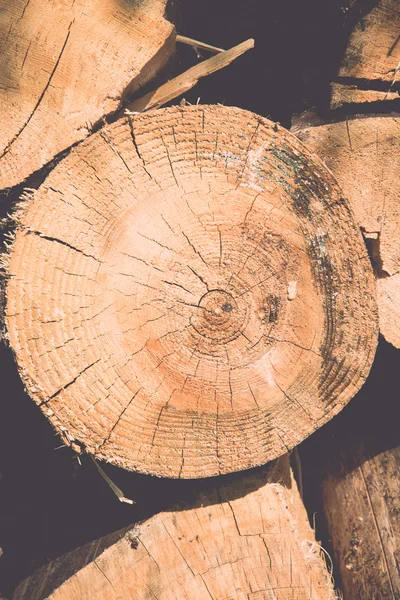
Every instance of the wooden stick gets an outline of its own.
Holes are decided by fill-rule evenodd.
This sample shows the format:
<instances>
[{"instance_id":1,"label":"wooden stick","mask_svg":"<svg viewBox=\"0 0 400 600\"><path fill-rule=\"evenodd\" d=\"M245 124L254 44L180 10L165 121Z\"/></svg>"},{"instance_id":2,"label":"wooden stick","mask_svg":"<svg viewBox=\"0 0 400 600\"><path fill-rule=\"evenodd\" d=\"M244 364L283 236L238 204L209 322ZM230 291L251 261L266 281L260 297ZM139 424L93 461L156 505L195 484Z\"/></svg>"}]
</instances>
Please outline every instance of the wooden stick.
<instances>
[{"instance_id":1,"label":"wooden stick","mask_svg":"<svg viewBox=\"0 0 400 600\"><path fill-rule=\"evenodd\" d=\"M224 52L225 50L193 39L185 36L180 35L176 35L176 42L182 43L193 47L202 49L217 53Z\"/></svg>"},{"instance_id":2,"label":"wooden stick","mask_svg":"<svg viewBox=\"0 0 400 600\"><path fill-rule=\"evenodd\" d=\"M161 86L156 90L132 102L125 108L124 113L127 114L137 113L156 108L158 108L194 87L200 78L207 76L227 66L233 61L241 55L254 47L254 39L248 39L248 40L226 51L224 51L202 62Z\"/></svg>"},{"instance_id":3,"label":"wooden stick","mask_svg":"<svg viewBox=\"0 0 400 600\"><path fill-rule=\"evenodd\" d=\"M126 503L131 504L135 504L135 502L129 498L125 497L122 491L111 479L105 472L95 459L93 455L89 454L88 455L94 464L96 468L100 474L120 501Z\"/></svg>"}]
</instances>

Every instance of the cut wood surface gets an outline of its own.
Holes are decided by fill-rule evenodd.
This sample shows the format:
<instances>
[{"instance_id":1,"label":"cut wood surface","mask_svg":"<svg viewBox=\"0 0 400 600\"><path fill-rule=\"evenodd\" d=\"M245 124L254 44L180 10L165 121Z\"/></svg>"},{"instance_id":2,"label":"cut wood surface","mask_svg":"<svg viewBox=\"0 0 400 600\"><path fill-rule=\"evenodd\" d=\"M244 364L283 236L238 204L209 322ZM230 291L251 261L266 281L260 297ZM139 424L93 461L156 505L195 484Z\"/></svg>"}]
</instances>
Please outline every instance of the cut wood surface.
<instances>
[{"instance_id":1,"label":"cut wood surface","mask_svg":"<svg viewBox=\"0 0 400 600\"><path fill-rule=\"evenodd\" d=\"M138 2L127 2L123 0L84 0L49 2L38 0L0 0L0 43L0 108L2 119L0 138L0 188L7 188L19 183L69 146L86 137L99 119L119 108L122 96L135 92L164 65L174 48L174 28L163 16L166 0L142 0Z\"/></svg>"},{"instance_id":2,"label":"cut wood surface","mask_svg":"<svg viewBox=\"0 0 400 600\"><path fill-rule=\"evenodd\" d=\"M338 76L369 80L385 81L391 83L394 78L400 63L400 8L397 0L378 0L373 8L358 20L352 32L338 72Z\"/></svg>"},{"instance_id":3,"label":"cut wood surface","mask_svg":"<svg viewBox=\"0 0 400 600\"><path fill-rule=\"evenodd\" d=\"M363 90L358 88L357 85L348 85L336 83L331 83L331 99L330 106L332 110L342 108L348 104L366 104L374 102L386 103L400 98L399 91L391 91Z\"/></svg>"},{"instance_id":4,"label":"cut wood surface","mask_svg":"<svg viewBox=\"0 0 400 600\"><path fill-rule=\"evenodd\" d=\"M377 285L377 292L379 315L379 322L381 331L387 341L396 347L400 349L400 272L390 277L385 277L378 280Z\"/></svg>"},{"instance_id":5,"label":"cut wood surface","mask_svg":"<svg viewBox=\"0 0 400 600\"><path fill-rule=\"evenodd\" d=\"M386 101L398 97L399 83L398 77L400 65L400 7L397 0L378 0L370 10L364 8L363 2L356 3L351 10L359 12L360 16L350 36L338 73L339 82L333 83L331 108L336 108L350 102L355 103L372 102L378 100Z\"/></svg>"},{"instance_id":6,"label":"cut wood surface","mask_svg":"<svg viewBox=\"0 0 400 600\"><path fill-rule=\"evenodd\" d=\"M146 599L171 600L223 599L242 600L331 600L335 598L331 579L307 518L293 478L289 471L288 461L285 457L272 467L230 477L224 481L208 483L206 490L191 501L168 512L161 513L136 526L96 541L47 565L40 571L21 583L12 600L111 600Z\"/></svg>"},{"instance_id":7,"label":"cut wood surface","mask_svg":"<svg viewBox=\"0 0 400 600\"><path fill-rule=\"evenodd\" d=\"M257 466L282 455L335 415L353 397L368 375L377 344L377 314L372 268L357 225L332 175L293 135L269 121L245 111L219 106L172 107L121 119L80 144L51 173L30 202L22 203L16 235L9 259L6 318L10 342L28 392L67 442L127 469L176 478L204 477Z\"/></svg>"},{"instance_id":8,"label":"cut wood surface","mask_svg":"<svg viewBox=\"0 0 400 600\"><path fill-rule=\"evenodd\" d=\"M342 188L345 196L349 201L365 237L370 239L373 257L378 275L385 277L378 283L378 292L381 331L388 341L399 347L400 333L400 321L398 317L400 308L399 278L392 279L400 270L400 118L396 115L384 115L380 116L354 117L338 122L312 127L306 127L296 132L297 136L314 152L321 158L332 171Z\"/></svg>"}]
</instances>

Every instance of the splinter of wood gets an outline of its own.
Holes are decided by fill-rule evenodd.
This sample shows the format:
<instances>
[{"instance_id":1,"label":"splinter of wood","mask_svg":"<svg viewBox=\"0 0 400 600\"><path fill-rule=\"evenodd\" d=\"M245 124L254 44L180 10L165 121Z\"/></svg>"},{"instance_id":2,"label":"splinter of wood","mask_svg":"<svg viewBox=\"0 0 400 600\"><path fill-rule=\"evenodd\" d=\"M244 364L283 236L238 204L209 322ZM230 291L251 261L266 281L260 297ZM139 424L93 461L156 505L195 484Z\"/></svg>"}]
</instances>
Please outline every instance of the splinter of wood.
<instances>
[{"instance_id":1,"label":"splinter of wood","mask_svg":"<svg viewBox=\"0 0 400 600\"><path fill-rule=\"evenodd\" d=\"M131 504L135 504L135 502L129 498L125 497L123 492L111 479L105 472L96 460L93 455L89 454L91 460L100 474L120 501L126 503Z\"/></svg>"},{"instance_id":2,"label":"splinter of wood","mask_svg":"<svg viewBox=\"0 0 400 600\"><path fill-rule=\"evenodd\" d=\"M186 92L196 85L199 79L209 75L227 66L237 58L254 47L254 39L248 39L248 40L226 51L223 51L216 55L196 65L180 75L164 84L157 89L136 100L129 104L123 112L126 114L133 114L160 107L170 101Z\"/></svg>"},{"instance_id":3,"label":"splinter of wood","mask_svg":"<svg viewBox=\"0 0 400 600\"><path fill-rule=\"evenodd\" d=\"M219 48L188 37L180 35L176 35L176 42L177 42L192 46L192 47L207 50L211 52L220 53L226 51L223 49Z\"/></svg>"}]
</instances>

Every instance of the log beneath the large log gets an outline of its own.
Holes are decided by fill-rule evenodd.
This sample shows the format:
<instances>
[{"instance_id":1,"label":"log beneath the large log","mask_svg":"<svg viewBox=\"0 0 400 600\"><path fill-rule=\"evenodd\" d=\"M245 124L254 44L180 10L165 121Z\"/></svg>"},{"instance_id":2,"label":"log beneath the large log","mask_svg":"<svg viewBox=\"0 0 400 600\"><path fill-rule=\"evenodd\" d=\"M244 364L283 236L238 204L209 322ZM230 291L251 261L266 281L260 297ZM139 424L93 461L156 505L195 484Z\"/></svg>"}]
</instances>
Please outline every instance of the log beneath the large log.
<instances>
[{"instance_id":1,"label":"log beneath the large log","mask_svg":"<svg viewBox=\"0 0 400 600\"><path fill-rule=\"evenodd\" d=\"M15 239L9 256L6 317L9 338L28 392L66 441L122 468L174 478L206 477L261 465L285 453L339 412L365 382L375 353L378 329L373 271L358 226L331 173L291 133L252 113L222 106L170 107L122 119L104 128L76 148L52 172L30 201L22 202Z\"/></svg>"},{"instance_id":2,"label":"log beneath the large log","mask_svg":"<svg viewBox=\"0 0 400 600\"><path fill-rule=\"evenodd\" d=\"M400 166L400 117L393 114L373 116L357 116L329 124L307 127L304 119L299 129L292 129L309 149L317 154L333 172L352 208L365 237L368 241L378 277L378 302L381 332L389 342L400 348L400 289L398 273L400 272L400 182L399 178Z\"/></svg>"},{"instance_id":3,"label":"log beneath the large log","mask_svg":"<svg viewBox=\"0 0 400 600\"><path fill-rule=\"evenodd\" d=\"M204 482L202 492L167 512L160 513L144 522L91 543L48 564L19 585L12 600L98 600L121 599L195 600L231 598L237 600L331 600L335 597L331 577L309 523L286 456L270 466L250 472Z\"/></svg>"},{"instance_id":4,"label":"log beneath the large log","mask_svg":"<svg viewBox=\"0 0 400 600\"><path fill-rule=\"evenodd\" d=\"M331 108L335 109L349 103L359 103L380 101L385 102L398 98L399 86L398 74L400 65L400 15L399 4L397 0L379 0L371 10L371 3L361 1L355 2L350 11L358 16L357 21L349 39L337 76L337 81L332 83L332 91Z\"/></svg>"},{"instance_id":5,"label":"log beneath the large log","mask_svg":"<svg viewBox=\"0 0 400 600\"><path fill-rule=\"evenodd\" d=\"M133 3L120 0L77 0L73 2L51 2L16 0L0 0L0 38L0 110L2 117L0 137L0 189L11 187L21 182L52 159L59 153L87 136L98 121L121 107L121 99L140 89L166 62L174 49L175 40L174 27L163 17L167 0L142 0Z\"/></svg>"}]
</instances>

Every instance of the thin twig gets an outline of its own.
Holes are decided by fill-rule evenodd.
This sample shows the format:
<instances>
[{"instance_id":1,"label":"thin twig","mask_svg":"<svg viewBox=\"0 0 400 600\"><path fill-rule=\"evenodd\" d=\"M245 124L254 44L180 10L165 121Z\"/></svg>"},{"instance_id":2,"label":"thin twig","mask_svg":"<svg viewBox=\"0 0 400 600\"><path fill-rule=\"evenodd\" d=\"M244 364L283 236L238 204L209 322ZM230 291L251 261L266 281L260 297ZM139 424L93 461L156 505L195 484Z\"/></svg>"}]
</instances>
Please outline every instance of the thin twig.
<instances>
[{"instance_id":1,"label":"thin twig","mask_svg":"<svg viewBox=\"0 0 400 600\"><path fill-rule=\"evenodd\" d=\"M156 90L130 103L122 112L122 114L133 114L160 107L161 106L186 92L196 85L199 79L215 72L227 66L233 61L241 55L254 47L254 40L250 39L228 50L222 52L200 63L168 82L162 85Z\"/></svg>"},{"instance_id":2,"label":"thin twig","mask_svg":"<svg viewBox=\"0 0 400 600\"><path fill-rule=\"evenodd\" d=\"M96 468L100 474L120 501L130 504L135 504L135 502L129 498L125 497L122 491L109 477L95 459L93 455L90 454L88 455L94 464Z\"/></svg>"},{"instance_id":3,"label":"thin twig","mask_svg":"<svg viewBox=\"0 0 400 600\"><path fill-rule=\"evenodd\" d=\"M193 47L202 49L217 53L224 52L225 50L193 39L185 36L180 35L176 35L176 42L179 42Z\"/></svg>"}]
</instances>

